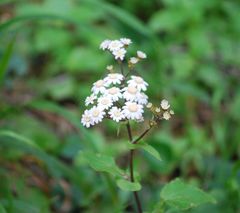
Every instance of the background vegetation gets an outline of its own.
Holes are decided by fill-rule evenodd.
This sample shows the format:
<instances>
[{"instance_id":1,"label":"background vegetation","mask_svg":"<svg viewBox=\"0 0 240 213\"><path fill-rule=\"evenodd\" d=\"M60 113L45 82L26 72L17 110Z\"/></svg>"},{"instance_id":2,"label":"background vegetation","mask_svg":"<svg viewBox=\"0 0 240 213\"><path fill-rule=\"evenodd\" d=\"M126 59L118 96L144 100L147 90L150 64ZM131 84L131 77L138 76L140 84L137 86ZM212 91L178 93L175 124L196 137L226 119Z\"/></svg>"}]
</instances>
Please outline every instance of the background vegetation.
<instances>
[{"instance_id":1,"label":"background vegetation","mask_svg":"<svg viewBox=\"0 0 240 213\"><path fill-rule=\"evenodd\" d=\"M160 200L159 195L162 186L174 178L179 177L211 193L217 199L217 204L207 204L186 212L236 213L240 211L240 142L240 24L240 2L236 0L137 0L35 0L0 0L0 7L0 166L0 212L26 213L71 212L133 212L133 205L131 193L119 190L111 176L95 172L80 159L79 151L92 150L117 157L117 165L126 166L126 150L125 141L119 138L126 137L125 128L121 127L121 137L117 137L118 126L111 121L87 131L80 123L80 115L84 108L83 101L88 94L92 83L104 75L106 65L111 64L113 59L98 49L100 42L107 38L113 39L123 37L130 37L134 43L130 49L133 53L139 48L147 53L148 59L138 68L139 72L150 84L148 94L153 102L158 103L163 96L171 102L176 115L170 122L164 122L160 128L155 129L145 141L160 151L162 161L158 161L144 151L138 151L136 166L143 185L140 195L145 210L151 212ZM176 212L173 208L167 212ZM140 131L136 127L135 134Z\"/></svg>"}]
</instances>

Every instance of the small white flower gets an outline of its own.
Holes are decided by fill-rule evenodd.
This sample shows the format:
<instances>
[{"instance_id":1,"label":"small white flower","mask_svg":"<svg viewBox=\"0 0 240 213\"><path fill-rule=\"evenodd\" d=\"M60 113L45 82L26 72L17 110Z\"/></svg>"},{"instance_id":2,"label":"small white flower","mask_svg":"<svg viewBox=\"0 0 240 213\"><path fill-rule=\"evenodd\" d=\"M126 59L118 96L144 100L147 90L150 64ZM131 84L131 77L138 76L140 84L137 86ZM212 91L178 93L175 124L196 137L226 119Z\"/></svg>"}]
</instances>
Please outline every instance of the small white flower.
<instances>
[{"instance_id":1,"label":"small white flower","mask_svg":"<svg viewBox=\"0 0 240 213\"><path fill-rule=\"evenodd\" d=\"M115 87L110 87L112 88L107 89L105 93L105 95L111 98L113 102L114 101L118 101L121 97L122 98L121 90L119 88Z\"/></svg>"},{"instance_id":2,"label":"small white flower","mask_svg":"<svg viewBox=\"0 0 240 213\"><path fill-rule=\"evenodd\" d=\"M131 64L135 64L138 63L139 59L135 57L131 57L129 61Z\"/></svg>"},{"instance_id":3,"label":"small white flower","mask_svg":"<svg viewBox=\"0 0 240 213\"><path fill-rule=\"evenodd\" d=\"M89 110L85 110L83 116L82 114L81 122L83 125L84 126L88 128L92 125L93 125L93 122L91 114Z\"/></svg>"},{"instance_id":4,"label":"small white flower","mask_svg":"<svg viewBox=\"0 0 240 213\"><path fill-rule=\"evenodd\" d=\"M169 112L165 111L163 114L163 118L166 120L168 120L172 117L171 116Z\"/></svg>"},{"instance_id":5,"label":"small white flower","mask_svg":"<svg viewBox=\"0 0 240 213\"><path fill-rule=\"evenodd\" d=\"M130 85L127 87L123 88L123 98L127 100L128 101L136 101L138 96L140 92L139 91L135 86L130 86Z\"/></svg>"},{"instance_id":6,"label":"small white flower","mask_svg":"<svg viewBox=\"0 0 240 213\"><path fill-rule=\"evenodd\" d=\"M137 51L137 54L138 58L143 59L147 58L146 54L145 53L141 51Z\"/></svg>"},{"instance_id":7,"label":"small white flower","mask_svg":"<svg viewBox=\"0 0 240 213\"><path fill-rule=\"evenodd\" d=\"M150 101L146 106L147 108L151 108L153 105Z\"/></svg>"},{"instance_id":8,"label":"small white flower","mask_svg":"<svg viewBox=\"0 0 240 213\"><path fill-rule=\"evenodd\" d=\"M161 104L162 109L167 110L170 106L170 105L168 101L164 99L163 101L162 99L160 106Z\"/></svg>"},{"instance_id":9,"label":"small white flower","mask_svg":"<svg viewBox=\"0 0 240 213\"><path fill-rule=\"evenodd\" d=\"M111 51L115 51L120 49L124 46L123 43L118 40L114 40L110 42L108 46L108 49Z\"/></svg>"},{"instance_id":10,"label":"small white flower","mask_svg":"<svg viewBox=\"0 0 240 213\"><path fill-rule=\"evenodd\" d=\"M124 106L123 107L123 113L126 117L127 119L136 120L140 120L142 117L143 110L143 106L133 102L126 102Z\"/></svg>"},{"instance_id":11,"label":"small white flower","mask_svg":"<svg viewBox=\"0 0 240 213\"><path fill-rule=\"evenodd\" d=\"M138 93L137 95L136 102L140 104L145 105L148 103L148 96L146 94L142 93Z\"/></svg>"},{"instance_id":12,"label":"small white flower","mask_svg":"<svg viewBox=\"0 0 240 213\"><path fill-rule=\"evenodd\" d=\"M98 94L100 91L100 93L104 93L106 89L104 85L105 84L104 80L99 80L93 84L93 86L91 90L94 94Z\"/></svg>"},{"instance_id":13,"label":"small white flower","mask_svg":"<svg viewBox=\"0 0 240 213\"><path fill-rule=\"evenodd\" d=\"M139 90L141 90L146 91L147 89L148 83L144 81L141 77L137 76L131 76L131 80L128 81L128 83L130 86L134 86Z\"/></svg>"},{"instance_id":14,"label":"small white flower","mask_svg":"<svg viewBox=\"0 0 240 213\"><path fill-rule=\"evenodd\" d=\"M94 104L94 100L95 101L97 97L93 94L91 94L91 95L87 97L85 101L85 105L88 106L90 104Z\"/></svg>"},{"instance_id":15,"label":"small white flower","mask_svg":"<svg viewBox=\"0 0 240 213\"><path fill-rule=\"evenodd\" d=\"M123 48L119 49L113 51L113 55L114 55L116 60L119 59L122 61L124 59L126 52L127 51Z\"/></svg>"},{"instance_id":16,"label":"small white flower","mask_svg":"<svg viewBox=\"0 0 240 213\"><path fill-rule=\"evenodd\" d=\"M170 114L173 115L174 115L174 111L172 110L170 110Z\"/></svg>"},{"instance_id":17,"label":"small white flower","mask_svg":"<svg viewBox=\"0 0 240 213\"><path fill-rule=\"evenodd\" d=\"M155 112L159 113L161 110L158 106L155 110Z\"/></svg>"},{"instance_id":18,"label":"small white flower","mask_svg":"<svg viewBox=\"0 0 240 213\"><path fill-rule=\"evenodd\" d=\"M111 97L107 96L103 96L103 97L98 98L98 104L99 108L104 109L102 110L106 109L109 109L113 104Z\"/></svg>"},{"instance_id":19,"label":"small white flower","mask_svg":"<svg viewBox=\"0 0 240 213\"><path fill-rule=\"evenodd\" d=\"M107 70L111 72L112 70L113 72L113 67L114 66L111 65L107 66Z\"/></svg>"},{"instance_id":20,"label":"small white flower","mask_svg":"<svg viewBox=\"0 0 240 213\"><path fill-rule=\"evenodd\" d=\"M109 112L110 117L115 121L118 122L123 119L125 118L123 112L122 114L122 110L120 108L116 107L112 107Z\"/></svg>"},{"instance_id":21,"label":"small white flower","mask_svg":"<svg viewBox=\"0 0 240 213\"><path fill-rule=\"evenodd\" d=\"M121 38L120 40L123 44L128 46L129 45L132 43L131 39L125 38Z\"/></svg>"},{"instance_id":22,"label":"small white flower","mask_svg":"<svg viewBox=\"0 0 240 213\"><path fill-rule=\"evenodd\" d=\"M108 86L112 84L121 84L122 79L123 81L124 76L122 74L116 73L111 73L109 74L104 78L105 86Z\"/></svg>"},{"instance_id":23,"label":"small white flower","mask_svg":"<svg viewBox=\"0 0 240 213\"><path fill-rule=\"evenodd\" d=\"M111 42L111 40L107 40L109 39L105 40L100 44L100 49L104 50L108 49L109 45Z\"/></svg>"},{"instance_id":24,"label":"small white flower","mask_svg":"<svg viewBox=\"0 0 240 213\"><path fill-rule=\"evenodd\" d=\"M102 111L104 110L99 107L94 106L94 107L89 110L90 113L92 118L93 124L96 124L102 121L104 117L105 113L106 112Z\"/></svg>"}]
</instances>

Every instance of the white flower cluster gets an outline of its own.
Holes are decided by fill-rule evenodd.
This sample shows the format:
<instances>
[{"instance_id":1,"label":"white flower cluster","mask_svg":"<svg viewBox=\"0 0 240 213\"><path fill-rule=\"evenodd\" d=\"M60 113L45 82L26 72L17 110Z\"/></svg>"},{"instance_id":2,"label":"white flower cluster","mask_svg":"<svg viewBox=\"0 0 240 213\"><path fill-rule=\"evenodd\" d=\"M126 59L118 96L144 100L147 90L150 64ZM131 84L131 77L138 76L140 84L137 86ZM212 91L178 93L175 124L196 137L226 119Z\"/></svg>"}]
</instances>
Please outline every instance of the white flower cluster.
<instances>
[{"instance_id":1,"label":"white flower cluster","mask_svg":"<svg viewBox=\"0 0 240 213\"><path fill-rule=\"evenodd\" d=\"M127 80L122 74L116 73L110 73L103 79L99 80L93 84L92 93L85 101L85 105L87 106L91 105L91 109L85 111L82 117L81 121L84 126L89 127L98 123L102 121L104 117L111 119L117 122L128 120L143 121L143 117L144 107L148 102L148 96L144 93L147 89L148 83L145 82L141 77L132 75Z\"/></svg>"},{"instance_id":2,"label":"white flower cluster","mask_svg":"<svg viewBox=\"0 0 240 213\"><path fill-rule=\"evenodd\" d=\"M94 83L91 90L92 94L85 99L85 105L92 107L84 112L81 120L82 124L88 128L100 122L105 118L111 119L117 122L133 120L134 121L140 122L144 120L143 115L145 106L150 109L153 114L153 121L156 123L162 119L169 120L174 113L170 108L168 101L164 100L160 103L160 106L153 106L153 104L148 102L148 97L145 93L149 84L140 77L133 75L129 76L130 72L134 66L136 64L141 60L147 58L147 56L143 51L138 50L135 57L131 57L128 61L129 72L125 74L121 65L121 73L115 73L112 65L106 66L109 73L105 78L99 80ZM110 51L114 55L115 59L123 61L126 53L126 48L133 42L127 38L122 38L118 40L104 40L100 45L100 49Z\"/></svg>"},{"instance_id":3,"label":"white flower cluster","mask_svg":"<svg viewBox=\"0 0 240 213\"><path fill-rule=\"evenodd\" d=\"M126 47L127 47L133 42L130 39L126 38L122 38L118 40L108 40L108 39L103 41L100 45L100 49L105 50L109 50L114 56L116 60L120 60L123 61L125 57L126 52Z\"/></svg>"}]
</instances>

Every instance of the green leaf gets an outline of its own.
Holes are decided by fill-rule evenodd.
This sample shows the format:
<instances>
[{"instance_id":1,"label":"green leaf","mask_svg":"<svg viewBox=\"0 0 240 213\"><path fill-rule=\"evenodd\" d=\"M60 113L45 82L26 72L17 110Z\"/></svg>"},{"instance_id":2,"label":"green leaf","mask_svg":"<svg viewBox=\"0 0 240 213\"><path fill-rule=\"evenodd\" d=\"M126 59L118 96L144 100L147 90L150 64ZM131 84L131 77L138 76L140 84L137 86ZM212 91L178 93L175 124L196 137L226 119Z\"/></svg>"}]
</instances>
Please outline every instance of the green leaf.
<instances>
[{"instance_id":1,"label":"green leaf","mask_svg":"<svg viewBox=\"0 0 240 213\"><path fill-rule=\"evenodd\" d=\"M87 152L80 152L79 156L76 161L81 160L79 161L83 160L87 162L94 170L102 172L106 172L111 174L115 176L120 176L124 174L124 173L116 164L113 157L105 155L98 153L94 153L89 151Z\"/></svg>"},{"instance_id":2,"label":"green leaf","mask_svg":"<svg viewBox=\"0 0 240 213\"><path fill-rule=\"evenodd\" d=\"M153 34L151 30L138 19L130 13L129 13L125 10L115 6L114 5L103 1L85 0L81 2L83 2L93 7L94 8L99 8L103 9L106 13L108 13L113 17L117 19L126 25L130 27L137 32L147 37L153 37Z\"/></svg>"},{"instance_id":3,"label":"green leaf","mask_svg":"<svg viewBox=\"0 0 240 213\"><path fill-rule=\"evenodd\" d=\"M128 143L128 147L131 149L135 149L140 148L142 149L157 159L161 161L161 158L159 152L152 146L146 143L142 143L134 144Z\"/></svg>"},{"instance_id":4,"label":"green leaf","mask_svg":"<svg viewBox=\"0 0 240 213\"><path fill-rule=\"evenodd\" d=\"M0 132L0 136L4 136L12 138L16 140L20 141L25 144L32 147L39 148L34 142L23 136L18 134L11 131L5 130L1 130Z\"/></svg>"},{"instance_id":5,"label":"green leaf","mask_svg":"<svg viewBox=\"0 0 240 213\"><path fill-rule=\"evenodd\" d=\"M28 202L18 199L14 199L13 202L13 206L14 212L19 212L24 213L28 212L35 213L39 213L41 212L39 208ZM6 199L2 199L1 202L8 204L8 201ZM0 213L1 213L1 209L0 208Z\"/></svg>"},{"instance_id":6,"label":"green leaf","mask_svg":"<svg viewBox=\"0 0 240 213\"><path fill-rule=\"evenodd\" d=\"M0 204L0 213L7 213L3 206Z\"/></svg>"},{"instance_id":7,"label":"green leaf","mask_svg":"<svg viewBox=\"0 0 240 213\"><path fill-rule=\"evenodd\" d=\"M163 187L163 188L160 195L164 202L169 205L175 207L180 210L186 210L191 208L196 207L202 204L209 203L214 203L216 202L214 198L210 195L196 187L186 184L179 179L175 179L177 180L172 181Z\"/></svg>"},{"instance_id":8,"label":"green leaf","mask_svg":"<svg viewBox=\"0 0 240 213\"><path fill-rule=\"evenodd\" d=\"M15 41L15 36L14 36L7 46L5 51L0 61L0 86L3 81L4 75L7 69L13 50L13 48Z\"/></svg>"},{"instance_id":9,"label":"green leaf","mask_svg":"<svg viewBox=\"0 0 240 213\"><path fill-rule=\"evenodd\" d=\"M118 179L120 180L117 180L117 184L119 188L125 191L138 191L142 188L141 187L140 183L136 182L131 182L127 180L122 179Z\"/></svg>"},{"instance_id":10,"label":"green leaf","mask_svg":"<svg viewBox=\"0 0 240 213\"><path fill-rule=\"evenodd\" d=\"M149 22L149 27L152 31L157 32L163 30L169 31L176 30L185 20L186 19L180 11L174 10L161 10L157 12L151 17L151 18Z\"/></svg>"},{"instance_id":11,"label":"green leaf","mask_svg":"<svg viewBox=\"0 0 240 213\"><path fill-rule=\"evenodd\" d=\"M5 130L0 130L0 147L3 146L12 148L18 150L20 150L25 153L30 153L35 156L42 160L47 166L51 174L56 177L66 176L70 178L75 180L78 179L75 173L69 168L52 156L47 154L46 152L36 145L36 143L23 136L11 131Z\"/></svg>"},{"instance_id":12,"label":"green leaf","mask_svg":"<svg viewBox=\"0 0 240 213\"><path fill-rule=\"evenodd\" d=\"M142 144L139 144L140 149L141 148L151 155L156 158L156 159L161 161L161 158L159 153L154 147L150 145L145 143L140 143Z\"/></svg>"}]
</instances>

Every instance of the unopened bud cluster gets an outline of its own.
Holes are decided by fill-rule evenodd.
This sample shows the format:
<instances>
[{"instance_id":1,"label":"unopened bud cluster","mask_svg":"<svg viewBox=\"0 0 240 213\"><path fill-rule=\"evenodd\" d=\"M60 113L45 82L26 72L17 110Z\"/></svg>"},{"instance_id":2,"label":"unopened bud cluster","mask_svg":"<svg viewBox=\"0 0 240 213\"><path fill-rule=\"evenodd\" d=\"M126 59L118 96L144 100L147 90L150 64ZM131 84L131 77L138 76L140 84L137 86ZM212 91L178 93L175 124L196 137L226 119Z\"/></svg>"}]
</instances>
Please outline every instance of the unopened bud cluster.
<instances>
[{"instance_id":1,"label":"unopened bud cluster","mask_svg":"<svg viewBox=\"0 0 240 213\"><path fill-rule=\"evenodd\" d=\"M169 120L172 116L173 114L174 116L174 111L170 109L170 105L168 101L164 99L163 99L160 104L159 106L156 106L149 102L146 106L152 113L154 116L154 120L158 122L159 121L163 119L165 120Z\"/></svg>"}]
</instances>

